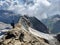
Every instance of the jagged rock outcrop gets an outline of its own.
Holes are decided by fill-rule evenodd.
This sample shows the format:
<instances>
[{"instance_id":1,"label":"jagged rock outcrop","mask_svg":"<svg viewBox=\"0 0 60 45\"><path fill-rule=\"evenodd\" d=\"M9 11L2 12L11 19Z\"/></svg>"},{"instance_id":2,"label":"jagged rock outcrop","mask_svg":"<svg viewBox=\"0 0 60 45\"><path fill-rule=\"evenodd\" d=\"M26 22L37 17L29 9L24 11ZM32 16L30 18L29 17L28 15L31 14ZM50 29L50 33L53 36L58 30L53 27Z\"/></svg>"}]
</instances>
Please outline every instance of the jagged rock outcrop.
<instances>
[{"instance_id":1,"label":"jagged rock outcrop","mask_svg":"<svg viewBox=\"0 0 60 45\"><path fill-rule=\"evenodd\" d=\"M20 23L16 24L15 28L10 30L4 34L5 35L1 38L0 43L0 45L49 45L49 43L46 39L38 37L34 35L29 32L28 27L29 26L31 25L28 23L30 22L24 23L29 25L26 25L26 27L23 26L22 22L18 22Z\"/></svg>"},{"instance_id":2,"label":"jagged rock outcrop","mask_svg":"<svg viewBox=\"0 0 60 45\"><path fill-rule=\"evenodd\" d=\"M47 27L44 25L46 24L44 24L39 20L35 17L30 17L25 15L24 17L29 20L32 26L30 26L38 31L45 33L49 33L49 31Z\"/></svg>"}]
</instances>

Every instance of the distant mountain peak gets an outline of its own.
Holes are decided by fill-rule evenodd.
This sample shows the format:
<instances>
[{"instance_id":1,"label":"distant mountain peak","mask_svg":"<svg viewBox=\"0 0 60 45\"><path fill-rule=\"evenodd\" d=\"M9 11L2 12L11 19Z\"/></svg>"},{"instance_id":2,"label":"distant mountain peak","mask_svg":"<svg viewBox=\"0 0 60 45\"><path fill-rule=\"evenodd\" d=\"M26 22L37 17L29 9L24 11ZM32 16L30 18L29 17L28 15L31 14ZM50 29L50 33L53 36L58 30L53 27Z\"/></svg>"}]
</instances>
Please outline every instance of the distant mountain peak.
<instances>
[{"instance_id":1,"label":"distant mountain peak","mask_svg":"<svg viewBox=\"0 0 60 45\"><path fill-rule=\"evenodd\" d=\"M57 14L52 17L53 18L60 18L60 15L58 14Z\"/></svg>"}]
</instances>

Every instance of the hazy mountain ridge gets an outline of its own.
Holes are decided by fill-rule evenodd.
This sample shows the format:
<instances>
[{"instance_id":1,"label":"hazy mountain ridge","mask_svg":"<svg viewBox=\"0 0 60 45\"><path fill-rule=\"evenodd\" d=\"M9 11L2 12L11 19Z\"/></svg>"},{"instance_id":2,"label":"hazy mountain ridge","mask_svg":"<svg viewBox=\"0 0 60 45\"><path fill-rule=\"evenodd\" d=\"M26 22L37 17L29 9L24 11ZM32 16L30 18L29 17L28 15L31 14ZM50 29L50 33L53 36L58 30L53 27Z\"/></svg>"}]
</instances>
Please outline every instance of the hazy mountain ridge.
<instances>
[{"instance_id":1,"label":"hazy mountain ridge","mask_svg":"<svg viewBox=\"0 0 60 45\"><path fill-rule=\"evenodd\" d=\"M7 10L0 10L0 22L9 23L7 24L13 23L11 22L17 23L20 17L20 15L19 14L15 14L13 11ZM13 20L14 20L14 21L13 22Z\"/></svg>"},{"instance_id":2,"label":"hazy mountain ridge","mask_svg":"<svg viewBox=\"0 0 60 45\"><path fill-rule=\"evenodd\" d=\"M49 28L49 30L51 30L52 33L59 33L60 32L58 29L60 29L60 25L59 25L60 24L59 21L60 21L60 15L59 14L56 14L56 15L50 17L50 18L48 18L41 21ZM54 32L54 30L56 31ZM56 30L55 29L56 29Z\"/></svg>"}]
</instances>

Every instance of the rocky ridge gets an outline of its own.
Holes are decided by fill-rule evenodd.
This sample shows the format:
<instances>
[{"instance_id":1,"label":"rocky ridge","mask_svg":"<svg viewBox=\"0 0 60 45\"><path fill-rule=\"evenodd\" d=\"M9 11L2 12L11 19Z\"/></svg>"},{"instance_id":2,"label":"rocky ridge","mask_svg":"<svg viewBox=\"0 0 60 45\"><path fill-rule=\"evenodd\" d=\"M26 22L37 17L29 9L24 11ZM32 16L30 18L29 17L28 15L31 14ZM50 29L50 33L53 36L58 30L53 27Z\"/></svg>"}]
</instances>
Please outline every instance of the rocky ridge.
<instances>
[{"instance_id":1,"label":"rocky ridge","mask_svg":"<svg viewBox=\"0 0 60 45\"><path fill-rule=\"evenodd\" d=\"M43 38L35 35L34 35L31 33L28 28L31 27L31 24L29 20L25 18L24 16L22 17L21 18L20 21L17 23L14 28L6 32L2 38L0 39L0 45L53 45L54 43L53 43L55 40L52 40L52 41L51 40L47 40ZM59 42L55 42L55 45L60 45ZM49 41L51 41L50 43ZM52 42L52 41L54 41Z\"/></svg>"},{"instance_id":2,"label":"rocky ridge","mask_svg":"<svg viewBox=\"0 0 60 45\"><path fill-rule=\"evenodd\" d=\"M28 26L30 25L26 25L26 26L25 28L21 22L19 22L19 23L15 25L15 28L10 30L4 34L3 38L0 39L0 45L49 45L48 42L45 42L46 40L42 38L36 36L32 34L28 31ZM28 22L28 24L29 24L29 23Z\"/></svg>"}]
</instances>

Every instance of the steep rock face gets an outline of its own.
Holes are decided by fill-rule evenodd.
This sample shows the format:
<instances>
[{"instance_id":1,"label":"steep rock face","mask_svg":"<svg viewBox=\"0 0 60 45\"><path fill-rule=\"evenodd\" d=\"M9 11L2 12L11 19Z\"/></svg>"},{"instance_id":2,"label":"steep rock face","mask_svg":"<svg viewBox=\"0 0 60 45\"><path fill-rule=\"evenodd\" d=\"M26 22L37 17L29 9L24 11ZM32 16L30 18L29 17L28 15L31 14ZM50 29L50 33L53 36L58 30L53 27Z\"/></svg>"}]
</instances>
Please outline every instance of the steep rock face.
<instances>
[{"instance_id":1,"label":"steep rock face","mask_svg":"<svg viewBox=\"0 0 60 45\"><path fill-rule=\"evenodd\" d=\"M36 36L32 34L28 31L28 27L27 29L23 27L22 23L19 22L15 27L16 28L9 30L11 31L6 32L2 39L0 41L0 45L49 45L48 41L42 38ZM29 26L29 25L28 24L28 26Z\"/></svg>"},{"instance_id":2,"label":"steep rock face","mask_svg":"<svg viewBox=\"0 0 60 45\"><path fill-rule=\"evenodd\" d=\"M31 27L37 30L38 31L45 33L49 33L49 31L47 27L40 21L35 17L30 17L25 15L24 18L28 19L30 21L31 25Z\"/></svg>"}]
</instances>

